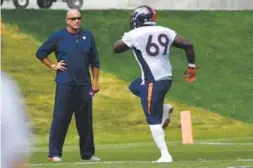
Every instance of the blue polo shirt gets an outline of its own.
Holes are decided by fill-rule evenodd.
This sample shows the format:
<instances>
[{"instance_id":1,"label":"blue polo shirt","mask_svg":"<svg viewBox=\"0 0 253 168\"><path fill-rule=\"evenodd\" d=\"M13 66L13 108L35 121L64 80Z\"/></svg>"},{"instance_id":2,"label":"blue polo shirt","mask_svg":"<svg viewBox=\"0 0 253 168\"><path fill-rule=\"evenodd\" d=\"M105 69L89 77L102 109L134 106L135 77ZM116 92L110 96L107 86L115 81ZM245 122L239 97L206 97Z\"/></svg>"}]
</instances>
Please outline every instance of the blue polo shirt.
<instances>
[{"instance_id":1,"label":"blue polo shirt","mask_svg":"<svg viewBox=\"0 0 253 168\"><path fill-rule=\"evenodd\" d=\"M86 30L81 30L76 34L72 34L65 28L51 35L48 40L44 42L36 52L36 57L40 60L46 57L53 52L55 55L58 62L64 60L67 69L63 71L57 69L55 81L59 83L78 85L91 85L91 80L89 71L89 67L99 67L99 56L96 47L95 40L92 33Z\"/></svg>"}]
</instances>

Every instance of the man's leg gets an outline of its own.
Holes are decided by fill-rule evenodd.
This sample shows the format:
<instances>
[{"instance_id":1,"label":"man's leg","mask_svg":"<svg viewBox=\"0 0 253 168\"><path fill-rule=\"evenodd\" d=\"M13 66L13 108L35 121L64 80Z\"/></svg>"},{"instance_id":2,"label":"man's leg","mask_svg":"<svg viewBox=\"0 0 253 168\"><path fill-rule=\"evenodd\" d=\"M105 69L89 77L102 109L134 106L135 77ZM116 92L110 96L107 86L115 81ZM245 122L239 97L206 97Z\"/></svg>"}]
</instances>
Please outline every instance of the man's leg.
<instances>
[{"instance_id":1,"label":"man's leg","mask_svg":"<svg viewBox=\"0 0 253 168\"><path fill-rule=\"evenodd\" d=\"M146 85L141 87L141 95L142 105L146 116L146 120L149 125L151 132L153 138L155 142L161 153L161 158L156 161L158 162L171 162L173 161L171 156L169 152L168 151L167 146L165 140L165 135L162 127L163 111L163 106L164 98L171 84L171 81L166 80L164 81L160 81Z\"/></svg>"},{"instance_id":2,"label":"man's leg","mask_svg":"<svg viewBox=\"0 0 253 168\"><path fill-rule=\"evenodd\" d=\"M135 79L129 86L129 89L132 93L138 97L140 97L140 91L142 79L140 78Z\"/></svg>"},{"instance_id":3,"label":"man's leg","mask_svg":"<svg viewBox=\"0 0 253 168\"><path fill-rule=\"evenodd\" d=\"M163 117L162 124L163 129L167 128L170 122L170 115L173 111L173 106L169 104L164 104L163 107ZM140 78L135 79L129 86L129 89L132 93L138 97L141 97L140 92L142 79Z\"/></svg>"},{"instance_id":4,"label":"man's leg","mask_svg":"<svg viewBox=\"0 0 253 168\"><path fill-rule=\"evenodd\" d=\"M91 86L80 86L78 90L76 92L76 102L75 111L76 125L78 133L80 138L79 141L81 158L84 160L88 160L92 158L95 152L94 142L93 127L92 107L92 101L93 97L91 93L93 91L92 90Z\"/></svg>"},{"instance_id":5,"label":"man's leg","mask_svg":"<svg viewBox=\"0 0 253 168\"><path fill-rule=\"evenodd\" d=\"M71 120L73 112L72 108L71 97L71 87L67 85L61 84L57 84L56 88L55 101L53 118L51 126L49 144L49 156L50 160L55 161L53 157L61 157L62 155L62 149L65 139L69 124Z\"/></svg>"}]
</instances>

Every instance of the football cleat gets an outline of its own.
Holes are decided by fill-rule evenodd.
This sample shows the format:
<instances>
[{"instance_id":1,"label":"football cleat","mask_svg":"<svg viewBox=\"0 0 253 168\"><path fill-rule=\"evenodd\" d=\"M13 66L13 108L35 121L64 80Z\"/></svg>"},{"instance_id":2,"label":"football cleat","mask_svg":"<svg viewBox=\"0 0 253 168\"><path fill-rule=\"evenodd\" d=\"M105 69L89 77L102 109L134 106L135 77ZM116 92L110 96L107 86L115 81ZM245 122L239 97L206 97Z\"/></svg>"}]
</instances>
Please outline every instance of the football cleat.
<instances>
[{"instance_id":1,"label":"football cleat","mask_svg":"<svg viewBox=\"0 0 253 168\"><path fill-rule=\"evenodd\" d=\"M152 162L155 163L169 163L173 162L172 156L170 155L165 155L167 156L163 156L158 159L158 160Z\"/></svg>"},{"instance_id":2,"label":"football cleat","mask_svg":"<svg viewBox=\"0 0 253 168\"><path fill-rule=\"evenodd\" d=\"M172 106L169 104L164 104L163 108L163 112L162 127L163 129L167 128L170 122L170 116L173 111L173 106Z\"/></svg>"}]
</instances>

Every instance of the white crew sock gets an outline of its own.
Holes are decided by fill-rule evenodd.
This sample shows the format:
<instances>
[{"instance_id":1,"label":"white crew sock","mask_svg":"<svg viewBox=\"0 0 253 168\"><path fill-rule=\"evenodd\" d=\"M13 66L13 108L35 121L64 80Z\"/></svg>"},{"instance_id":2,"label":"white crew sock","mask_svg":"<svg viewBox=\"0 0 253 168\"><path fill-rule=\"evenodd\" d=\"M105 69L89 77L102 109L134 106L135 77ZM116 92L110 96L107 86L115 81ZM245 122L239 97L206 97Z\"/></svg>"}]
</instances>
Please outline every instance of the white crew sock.
<instances>
[{"instance_id":1,"label":"white crew sock","mask_svg":"<svg viewBox=\"0 0 253 168\"><path fill-rule=\"evenodd\" d=\"M165 141L165 137L164 132L162 128L161 124L156 124L158 125L149 125L151 132L153 138L155 142L161 153L161 157L170 155L168 151L167 146Z\"/></svg>"}]
</instances>

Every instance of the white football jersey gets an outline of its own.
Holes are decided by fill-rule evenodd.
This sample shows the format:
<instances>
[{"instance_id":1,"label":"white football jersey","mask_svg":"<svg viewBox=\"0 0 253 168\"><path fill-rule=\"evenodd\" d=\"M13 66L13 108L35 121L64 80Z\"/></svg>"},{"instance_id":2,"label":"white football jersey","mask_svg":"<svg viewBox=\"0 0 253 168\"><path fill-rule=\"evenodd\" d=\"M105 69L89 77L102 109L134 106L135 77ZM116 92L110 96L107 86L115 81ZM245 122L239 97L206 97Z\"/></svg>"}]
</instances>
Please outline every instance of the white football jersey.
<instances>
[{"instance_id":1,"label":"white football jersey","mask_svg":"<svg viewBox=\"0 0 253 168\"><path fill-rule=\"evenodd\" d=\"M121 40L129 47L132 49L136 59L139 65L141 70L142 84L165 79L172 79L172 67L169 60L170 54L170 48L176 36L176 32L173 30L165 27L159 26L145 26L137 28L125 33L124 34Z\"/></svg>"}]
</instances>

